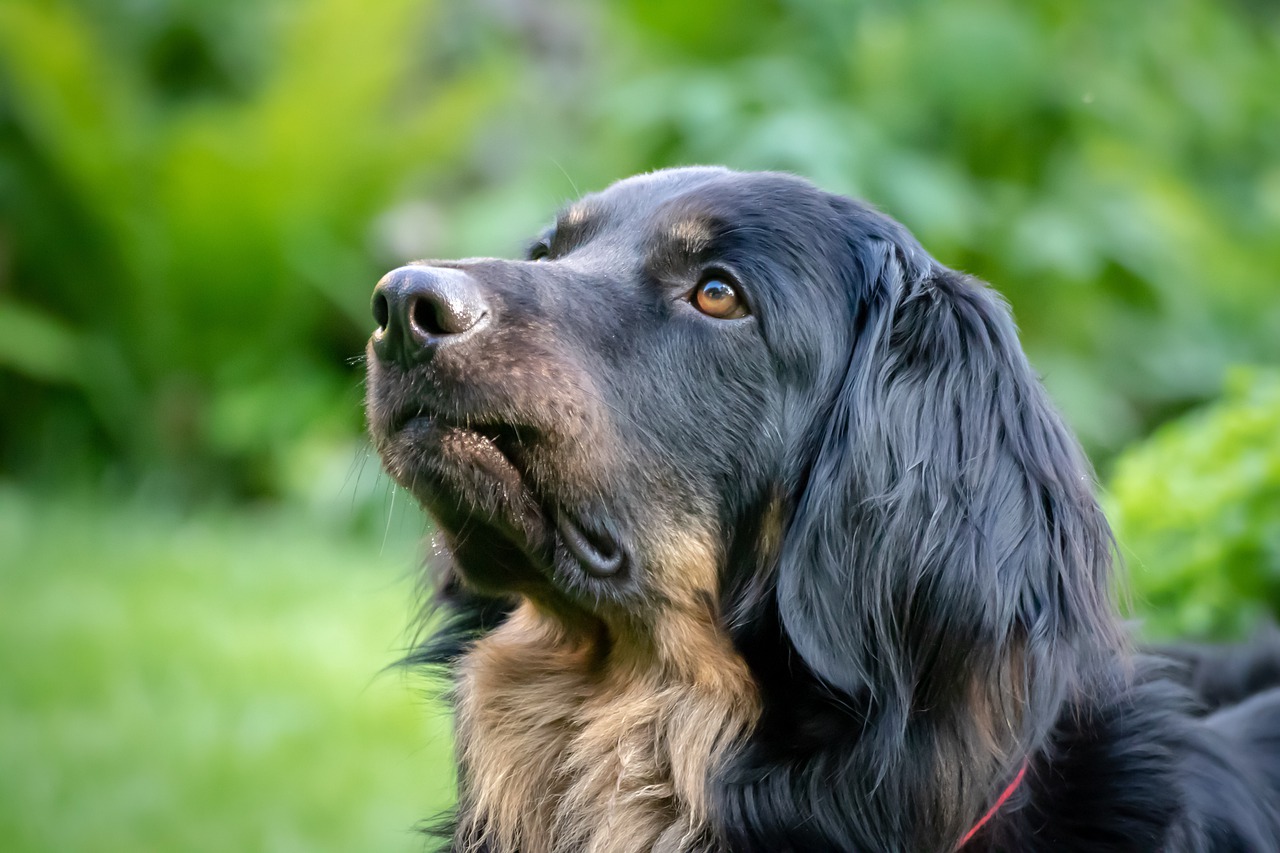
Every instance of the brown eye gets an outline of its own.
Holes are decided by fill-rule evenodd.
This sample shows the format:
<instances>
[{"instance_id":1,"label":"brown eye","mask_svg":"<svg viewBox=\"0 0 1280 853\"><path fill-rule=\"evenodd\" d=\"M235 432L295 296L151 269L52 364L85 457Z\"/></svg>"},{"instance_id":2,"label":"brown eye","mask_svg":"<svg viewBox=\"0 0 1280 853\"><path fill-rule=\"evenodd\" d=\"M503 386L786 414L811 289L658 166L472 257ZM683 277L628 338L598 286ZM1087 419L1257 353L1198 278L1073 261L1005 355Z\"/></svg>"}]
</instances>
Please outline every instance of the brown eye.
<instances>
[{"instance_id":1,"label":"brown eye","mask_svg":"<svg viewBox=\"0 0 1280 853\"><path fill-rule=\"evenodd\" d=\"M696 308L704 314L717 319L734 319L746 316L747 310L734 287L722 278L710 277L700 283L694 293L693 301Z\"/></svg>"}]
</instances>

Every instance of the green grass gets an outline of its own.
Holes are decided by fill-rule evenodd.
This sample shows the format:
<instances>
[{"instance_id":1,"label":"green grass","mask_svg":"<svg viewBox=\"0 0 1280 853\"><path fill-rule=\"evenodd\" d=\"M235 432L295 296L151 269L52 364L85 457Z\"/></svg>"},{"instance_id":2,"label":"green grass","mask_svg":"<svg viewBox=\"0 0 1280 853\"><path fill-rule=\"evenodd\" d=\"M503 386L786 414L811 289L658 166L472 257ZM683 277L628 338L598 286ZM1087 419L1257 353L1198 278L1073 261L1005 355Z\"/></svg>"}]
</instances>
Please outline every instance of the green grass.
<instances>
[{"instance_id":1,"label":"green grass","mask_svg":"<svg viewBox=\"0 0 1280 853\"><path fill-rule=\"evenodd\" d=\"M7 851L417 851L425 846L414 825L448 803L452 786L447 716L418 677L384 670L405 646L413 599L414 533L358 536L296 513L207 511L193 516L153 507L26 495L0 486L0 849Z\"/></svg>"}]
</instances>

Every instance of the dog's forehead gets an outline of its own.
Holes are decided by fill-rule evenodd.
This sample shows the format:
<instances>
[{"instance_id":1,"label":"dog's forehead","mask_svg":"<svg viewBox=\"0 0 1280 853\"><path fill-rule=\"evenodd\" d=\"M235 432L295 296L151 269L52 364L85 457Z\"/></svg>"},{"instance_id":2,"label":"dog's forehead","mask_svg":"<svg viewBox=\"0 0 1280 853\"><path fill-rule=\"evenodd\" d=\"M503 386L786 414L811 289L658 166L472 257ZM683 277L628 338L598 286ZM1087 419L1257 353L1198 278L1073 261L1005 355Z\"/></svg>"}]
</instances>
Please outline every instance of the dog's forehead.
<instances>
[{"instance_id":1,"label":"dog's forehead","mask_svg":"<svg viewBox=\"0 0 1280 853\"><path fill-rule=\"evenodd\" d=\"M786 218L788 213L799 215L827 196L805 180L781 173L744 173L718 167L688 167L648 173L624 179L597 193L586 196L562 210L557 219L557 229L564 233L586 233L623 232L635 235L651 235L694 248L710 239L717 227L757 217Z\"/></svg>"},{"instance_id":2,"label":"dog's forehead","mask_svg":"<svg viewBox=\"0 0 1280 853\"><path fill-rule=\"evenodd\" d=\"M620 180L590 198L603 207L634 209L651 211L674 199L700 190L705 192L711 186L747 179L747 175L719 167L687 167L645 173Z\"/></svg>"}]
</instances>

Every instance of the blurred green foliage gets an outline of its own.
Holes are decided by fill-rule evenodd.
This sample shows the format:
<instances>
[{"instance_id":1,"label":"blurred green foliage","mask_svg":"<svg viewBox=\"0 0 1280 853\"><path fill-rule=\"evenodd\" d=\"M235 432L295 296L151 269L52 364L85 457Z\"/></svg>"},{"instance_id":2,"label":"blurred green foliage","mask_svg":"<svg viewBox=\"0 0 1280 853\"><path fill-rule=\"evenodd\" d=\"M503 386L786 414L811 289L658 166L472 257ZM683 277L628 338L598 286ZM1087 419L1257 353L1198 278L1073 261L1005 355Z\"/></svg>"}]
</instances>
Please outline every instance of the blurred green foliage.
<instances>
[{"instance_id":1,"label":"blurred green foliage","mask_svg":"<svg viewBox=\"0 0 1280 853\"><path fill-rule=\"evenodd\" d=\"M584 0L360 3L356 0L10 0L0 6L0 396L9 415L0 422L0 465L21 477L103 476L189 493L288 494L300 465L358 434L359 366L370 288L382 270L413 256L510 253L566 199L637 170L694 161L799 171L832 189L864 195L907 223L943 261L991 280L1011 298L1033 357L1094 455L1101 461L1163 420L1215 394L1225 365L1280 358L1280 240L1280 7L1267 3L1176 0L1158 5L1087 0L1067 5L996 0L944 4L815 0L588 3Z\"/></svg>"},{"instance_id":2,"label":"blurred green foliage","mask_svg":"<svg viewBox=\"0 0 1280 853\"><path fill-rule=\"evenodd\" d=\"M279 491L284 456L297 450L300 436L351 435L360 425L348 360L359 353L375 265L364 242L369 224L415 174L443 170L466 146L496 87L481 68L464 67L439 75L419 47L430 36L431 8L399 0L371 5L350 0L267 4L240 2L91 4L16 2L0 7L0 69L8 96L0 110L0 180L9 263L0 282L0 364L10 372L0 389L14 418L6 418L0 444L7 466L40 474L91 470L108 460L128 475L165 474L169 485L201 490L219 486L250 494Z\"/></svg>"},{"instance_id":3,"label":"blurred green foliage","mask_svg":"<svg viewBox=\"0 0 1280 853\"><path fill-rule=\"evenodd\" d=\"M1109 515L1115 525L1145 633L1159 637L1240 638L1261 619L1280 620L1280 372L1239 371L1232 374L1224 400L1162 427L1151 439L1118 458L1109 496Z\"/></svg>"},{"instance_id":4,"label":"blurred green foliage","mask_svg":"<svg viewBox=\"0 0 1280 853\"><path fill-rule=\"evenodd\" d=\"M210 510L191 515L150 503L113 505L69 495L35 497L0 485L0 846L6 853L88 851L96 853L270 851L423 851L415 826L452 802L449 720L443 708L421 699L423 682L398 670L383 671L406 646L414 583L405 568L413 563L423 521L399 518L391 531L352 537L296 511L257 512Z\"/></svg>"}]
</instances>

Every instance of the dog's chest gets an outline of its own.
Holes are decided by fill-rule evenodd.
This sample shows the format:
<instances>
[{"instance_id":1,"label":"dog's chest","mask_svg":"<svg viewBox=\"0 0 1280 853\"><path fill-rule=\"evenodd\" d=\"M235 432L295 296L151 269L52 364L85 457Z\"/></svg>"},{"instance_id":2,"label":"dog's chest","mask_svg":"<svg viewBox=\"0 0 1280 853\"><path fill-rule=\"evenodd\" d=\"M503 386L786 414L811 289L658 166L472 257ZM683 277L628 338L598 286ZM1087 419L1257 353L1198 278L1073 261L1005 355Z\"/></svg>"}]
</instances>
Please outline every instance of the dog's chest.
<instances>
[{"instance_id":1,"label":"dog's chest","mask_svg":"<svg viewBox=\"0 0 1280 853\"><path fill-rule=\"evenodd\" d=\"M714 849L714 832L708 823L707 782L724 751L749 727L756 714L755 696L746 675L719 671L714 679L683 678L663 667L596 659L592 648L565 644L528 614L518 614L471 650L460 669L457 700L457 738L462 780L459 833L463 841L488 843L494 849L538 853L561 851L698 851Z\"/></svg>"}]
</instances>

